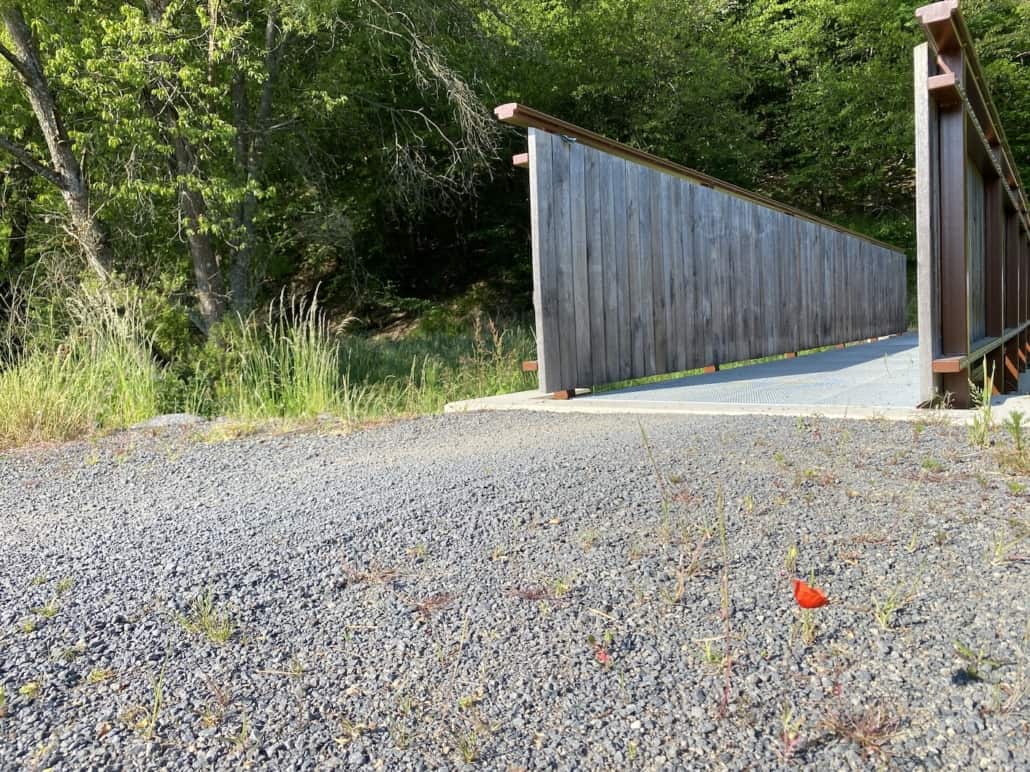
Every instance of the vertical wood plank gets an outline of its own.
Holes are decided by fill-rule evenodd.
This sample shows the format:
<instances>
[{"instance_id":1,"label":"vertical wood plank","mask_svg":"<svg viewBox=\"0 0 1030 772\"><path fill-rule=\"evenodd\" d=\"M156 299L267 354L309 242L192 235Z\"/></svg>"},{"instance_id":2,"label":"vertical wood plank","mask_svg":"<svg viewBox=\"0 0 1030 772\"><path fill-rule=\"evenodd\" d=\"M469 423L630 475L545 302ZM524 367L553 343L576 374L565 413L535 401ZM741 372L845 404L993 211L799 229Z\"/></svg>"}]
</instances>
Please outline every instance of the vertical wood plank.
<instances>
[{"instance_id":1,"label":"vertical wood plank","mask_svg":"<svg viewBox=\"0 0 1030 772\"><path fill-rule=\"evenodd\" d=\"M572 266L576 352L574 386L592 387L596 382L592 372L590 285L591 281L588 251L586 160L588 149L578 143L570 143L569 148Z\"/></svg>"},{"instance_id":2,"label":"vertical wood plank","mask_svg":"<svg viewBox=\"0 0 1030 772\"><path fill-rule=\"evenodd\" d=\"M576 323L575 256L573 246L573 207L571 149L574 144L557 137L552 139L554 202L557 241L555 246L558 280L558 305L559 333L562 337L561 354L561 385L558 390L572 389L578 386L578 361Z\"/></svg>"},{"instance_id":3,"label":"vertical wood plank","mask_svg":"<svg viewBox=\"0 0 1030 772\"><path fill-rule=\"evenodd\" d=\"M750 311L748 318L748 359L763 356L768 342L769 324L771 309L766 307L766 301L771 294L768 284L769 279L775 280L775 269L766 262L775 250L770 231L771 210L758 207L748 207L751 211L751 228L749 234L749 249L748 276L749 290L748 304Z\"/></svg>"},{"instance_id":4,"label":"vertical wood plank","mask_svg":"<svg viewBox=\"0 0 1030 772\"><path fill-rule=\"evenodd\" d=\"M625 211L616 211L614 199L614 168L618 160L606 153L598 153L599 184L600 194L599 220L603 269L605 363L606 383L615 382L622 378L619 361L622 331L619 326L619 256L617 249L615 230L617 222L624 220Z\"/></svg>"},{"instance_id":5,"label":"vertical wood plank","mask_svg":"<svg viewBox=\"0 0 1030 772\"><path fill-rule=\"evenodd\" d=\"M648 182L650 222L651 268L652 305L654 322L654 373L667 373L671 371L668 365L668 291L670 280L666 256L665 229L662 221L668 217L667 202L665 198L668 176L654 170L647 169L646 174Z\"/></svg>"},{"instance_id":6,"label":"vertical wood plank","mask_svg":"<svg viewBox=\"0 0 1030 772\"><path fill-rule=\"evenodd\" d=\"M729 210L728 261L723 275L727 299L727 349L725 353L726 361L731 362L745 360L748 355L748 319L746 309L750 292L748 269L749 255L748 231L750 218L748 212L735 197L727 196L725 204Z\"/></svg>"},{"instance_id":7,"label":"vertical wood plank","mask_svg":"<svg viewBox=\"0 0 1030 772\"><path fill-rule=\"evenodd\" d=\"M639 375L648 376L656 374L655 355L655 325L653 251L650 169L639 165L634 165L636 186L639 205L639 266L641 282L640 305L641 335L643 368Z\"/></svg>"},{"instance_id":8,"label":"vertical wood plank","mask_svg":"<svg viewBox=\"0 0 1030 772\"><path fill-rule=\"evenodd\" d=\"M805 288L803 281L801 254L801 240L800 219L791 217L790 239L792 254L791 258L792 272L790 283L793 288L792 298L797 312L792 315L792 324L789 332L792 342L791 347L793 351L801 351L800 336L800 329L804 322L805 306Z\"/></svg>"},{"instance_id":9,"label":"vertical wood plank","mask_svg":"<svg viewBox=\"0 0 1030 772\"><path fill-rule=\"evenodd\" d=\"M555 250L556 228L552 198L554 188L553 183L551 148L551 135L531 128L529 132L531 226L532 230L532 258L534 281L534 306L536 322L538 377L540 388L545 391L556 390L561 381L561 368L559 324L557 315L558 287Z\"/></svg>"},{"instance_id":10,"label":"vertical wood plank","mask_svg":"<svg viewBox=\"0 0 1030 772\"><path fill-rule=\"evenodd\" d=\"M666 294L666 327L668 339L668 371L677 372L684 370L687 328L683 325L684 295L684 265L682 245L682 234L689 231L689 224L681 219L680 193L681 189L680 180L663 174L663 213L662 218L663 240L663 251L667 271L668 287Z\"/></svg>"},{"instance_id":11,"label":"vertical wood plank","mask_svg":"<svg viewBox=\"0 0 1030 772\"><path fill-rule=\"evenodd\" d=\"M611 215L614 220L614 257L617 269L616 289L618 298L617 315L618 343L618 380L632 378L634 362L633 318L632 313L632 260L629 244L629 234L634 229L634 213L630 211L631 204L628 198L628 162L612 157L611 164L613 191L613 207Z\"/></svg>"},{"instance_id":12,"label":"vertical wood plank","mask_svg":"<svg viewBox=\"0 0 1030 772\"><path fill-rule=\"evenodd\" d=\"M704 337L706 324L701 273L703 261L699 259L698 234L701 225L697 217L694 203L696 186L681 180L678 184L678 217L681 224L680 230L681 238L682 302L678 322L683 331L684 355L679 364L681 371L705 366L705 347Z\"/></svg>"},{"instance_id":13,"label":"vertical wood plank","mask_svg":"<svg viewBox=\"0 0 1030 772\"><path fill-rule=\"evenodd\" d=\"M630 301L630 344L632 356L631 378L645 376L644 305L643 297L645 293L641 237L642 219L639 179L640 175L640 167L627 161L626 167L627 221Z\"/></svg>"},{"instance_id":14,"label":"vertical wood plank","mask_svg":"<svg viewBox=\"0 0 1030 772\"><path fill-rule=\"evenodd\" d=\"M586 223L586 257L589 280L588 297L588 342L590 353L590 386L609 382L607 371L607 353L608 347L606 324L606 313L604 273L605 269L601 211L603 187L600 166L604 154L594 148L585 148L584 190Z\"/></svg>"},{"instance_id":15,"label":"vertical wood plank","mask_svg":"<svg viewBox=\"0 0 1030 772\"><path fill-rule=\"evenodd\" d=\"M703 320L703 349L700 366L716 364L716 337L718 333L720 314L718 300L716 272L713 266L712 201L710 189L701 186L691 185L691 218L696 223L692 240L693 248L693 259L697 281L695 296L700 306Z\"/></svg>"},{"instance_id":16,"label":"vertical wood plank","mask_svg":"<svg viewBox=\"0 0 1030 772\"><path fill-rule=\"evenodd\" d=\"M986 239L984 215L985 211L985 186L983 177L973 163L967 159L966 165L967 203L966 207L967 225L967 251L969 267L969 279L970 335L971 341L977 341L986 336L985 291L985 243Z\"/></svg>"},{"instance_id":17,"label":"vertical wood plank","mask_svg":"<svg viewBox=\"0 0 1030 772\"><path fill-rule=\"evenodd\" d=\"M715 363L720 365L731 362L735 359L734 339L736 335L735 327L736 323L734 301L730 279L735 267L739 250L736 233L737 222L733 219L736 213L732 198L718 191L712 191L714 200L712 252L718 298L718 327L717 338L718 348L715 354Z\"/></svg>"}]
</instances>

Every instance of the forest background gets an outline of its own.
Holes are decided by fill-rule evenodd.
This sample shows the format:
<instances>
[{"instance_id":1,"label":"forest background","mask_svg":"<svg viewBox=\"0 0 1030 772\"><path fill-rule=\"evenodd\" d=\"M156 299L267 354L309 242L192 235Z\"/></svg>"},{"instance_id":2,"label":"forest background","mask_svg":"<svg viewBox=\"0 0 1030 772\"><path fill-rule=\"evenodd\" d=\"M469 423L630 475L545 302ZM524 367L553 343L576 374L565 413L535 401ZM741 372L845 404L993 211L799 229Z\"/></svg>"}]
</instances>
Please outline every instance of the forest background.
<instances>
[{"instance_id":1,"label":"forest background","mask_svg":"<svg viewBox=\"0 0 1030 772\"><path fill-rule=\"evenodd\" d=\"M899 246L914 256L912 48L923 39L913 13L920 3L889 0L390 0L33 0L0 7L0 446L78 436L131 424L160 412L189 412L244 420L338 415L348 421L432 412L449 399L533 387L517 363L533 356L527 176L510 165L511 154L525 150L525 134L496 124L490 108L515 100ZM962 4L1016 160L1030 179L1030 4L1022 0L963 0Z\"/></svg>"}]
</instances>

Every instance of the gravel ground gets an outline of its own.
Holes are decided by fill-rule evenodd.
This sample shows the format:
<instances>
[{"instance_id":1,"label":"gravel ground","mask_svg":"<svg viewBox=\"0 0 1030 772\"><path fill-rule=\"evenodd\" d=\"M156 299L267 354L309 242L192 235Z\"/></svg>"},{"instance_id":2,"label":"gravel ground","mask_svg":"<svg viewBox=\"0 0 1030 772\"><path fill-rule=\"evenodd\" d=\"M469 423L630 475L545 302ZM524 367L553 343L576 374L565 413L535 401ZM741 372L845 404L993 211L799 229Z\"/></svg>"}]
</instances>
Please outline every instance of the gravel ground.
<instances>
[{"instance_id":1,"label":"gravel ground","mask_svg":"<svg viewBox=\"0 0 1030 772\"><path fill-rule=\"evenodd\" d=\"M428 418L349 434L266 435L209 445L180 428L117 435L98 442L9 453L0 460L0 753L4 768L460 768L469 763L492 769L870 768L1030 768L1030 562L1030 505L1016 478L1002 476L993 453L970 449L962 430L944 426L748 417L644 417L649 453L636 417L496 413ZM796 574L813 578L833 602L804 617L793 600L787 568L796 544Z\"/></svg>"}]
</instances>

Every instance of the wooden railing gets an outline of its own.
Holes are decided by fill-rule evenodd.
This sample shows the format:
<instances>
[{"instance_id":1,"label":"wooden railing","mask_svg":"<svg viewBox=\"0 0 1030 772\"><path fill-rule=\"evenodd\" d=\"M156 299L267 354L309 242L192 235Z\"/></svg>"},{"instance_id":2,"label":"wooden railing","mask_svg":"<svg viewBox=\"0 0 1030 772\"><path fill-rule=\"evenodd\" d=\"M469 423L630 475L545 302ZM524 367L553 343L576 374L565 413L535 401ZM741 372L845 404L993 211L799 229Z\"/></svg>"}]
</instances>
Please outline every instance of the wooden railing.
<instances>
[{"instance_id":1,"label":"wooden railing","mask_svg":"<svg viewBox=\"0 0 1030 772\"><path fill-rule=\"evenodd\" d=\"M945 0L916 11L929 41L915 50L918 270L921 398L928 403L937 399L958 407L970 406L970 382L991 379L995 394L1016 390L1030 355L1030 228L1025 190L988 89L957 0Z\"/></svg>"},{"instance_id":2,"label":"wooden railing","mask_svg":"<svg viewBox=\"0 0 1030 772\"><path fill-rule=\"evenodd\" d=\"M497 108L499 120L529 128L529 153L514 160L529 167L539 382L542 391L557 392L657 374L664 374L897 333L906 329L906 258L900 251L798 210L525 107L512 104Z\"/></svg>"}]
</instances>

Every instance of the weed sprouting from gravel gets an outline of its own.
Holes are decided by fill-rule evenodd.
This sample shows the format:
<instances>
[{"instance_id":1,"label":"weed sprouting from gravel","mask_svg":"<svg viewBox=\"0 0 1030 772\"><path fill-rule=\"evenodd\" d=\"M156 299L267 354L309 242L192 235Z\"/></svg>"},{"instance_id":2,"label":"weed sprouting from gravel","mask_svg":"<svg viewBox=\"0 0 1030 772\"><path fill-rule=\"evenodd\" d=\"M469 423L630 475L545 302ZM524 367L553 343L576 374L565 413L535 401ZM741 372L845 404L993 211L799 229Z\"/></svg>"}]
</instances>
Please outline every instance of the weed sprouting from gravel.
<instances>
[{"instance_id":1,"label":"weed sprouting from gravel","mask_svg":"<svg viewBox=\"0 0 1030 772\"><path fill-rule=\"evenodd\" d=\"M591 528L583 531L579 537L580 544L584 552L588 552L596 546L600 538L600 533L595 529Z\"/></svg>"},{"instance_id":2,"label":"weed sprouting from gravel","mask_svg":"<svg viewBox=\"0 0 1030 772\"><path fill-rule=\"evenodd\" d=\"M991 401L993 380L995 375L993 365L988 378L987 361L984 357L983 364L984 381L982 387L970 382L971 395L975 411L968 433L970 443L975 447L986 448L990 446L991 436L994 426L992 407Z\"/></svg>"},{"instance_id":3,"label":"weed sprouting from gravel","mask_svg":"<svg viewBox=\"0 0 1030 772\"><path fill-rule=\"evenodd\" d=\"M94 668L90 670L85 679L85 683L89 685L95 685L111 679L115 676L115 671L111 669L99 668Z\"/></svg>"},{"instance_id":4,"label":"weed sprouting from gravel","mask_svg":"<svg viewBox=\"0 0 1030 772\"><path fill-rule=\"evenodd\" d=\"M58 602L58 598L54 597L43 605L32 609L32 612L45 619L50 619L56 616L60 609Z\"/></svg>"},{"instance_id":5,"label":"weed sprouting from gravel","mask_svg":"<svg viewBox=\"0 0 1030 772\"><path fill-rule=\"evenodd\" d=\"M402 575L399 571L391 567L382 566L374 564L365 570L361 570L344 563L343 570L351 584L379 584L386 585L391 583Z\"/></svg>"},{"instance_id":6,"label":"weed sprouting from gravel","mask_svg":"<svg viewBox=\"0 0 1030 772\"><path fill-rule=\"evenodd\" d=\"M438 592L427 597L417 604L416 611L423 621L428 622L434 613L448 606L454 600L454 596L450 593L444 592Z\"/></svg>"},{"instance_id":7,"label":"weed sprouting from gravel","mask_svg":"<svg viewBox=\"0 0 1030 772\"><path fill-rule=\"evenodd\" d=\"M34 700L40 695L41 691L40 684L36 681L29 681L22 685L18 690L19 694L29 700Z\"/></svg>"},{"instance_id":8,"label":"weed sprouting from gravel","mask_svg":"<svg viewBox=\"0 0 1030 772\"><path fill-rule=\"evenodd\" d=\"M797 567L797 562L799 551L796 544L791 544L787 551L784 561L784 572L787 577L792 577L796 575Z\"/></svg>"},{"instance_id":9,"label":"weed sprouting from gravel","mask_svg":"<svg viewBox=\"0 0 1030 772\"><path fill-rule=\"evenodd\" d=\"M229 613L216 607L213 590L209 589L192 600L189 613L179 617L179 622L182 627L189 632L202 635L212 643L220 645L224 644L230 640L234 632L234 627Z\"/></svg>"},{"instance_id":10,"label":"weed sprouting from gravel","mask_svg":"<svg viewBox=\"0 0 1030 772\"><path fill-rule=\"evenodd\" d=\"M0 685L0 719L7 717L9 711L7 701L6 691L4 687Z\"/></svg>"},{"instance_id":11,"label":"weed sprouting from gravel","mask_svg":"<svg viewBox=\"0 0 1030 772\"><path fill-rule=\"evenodd\" d=\"M882 759L889 757L888 746L896 736L901 724L900 719L881 706L875 706L858 710L841 709L832 711L822 720L822 726L833 735L853 743L859 747L869 756L877 755Z\"/></svg>"},{"instance_id":12,"label":"weed sprouting from gravel","mask_svg":"<svg viewBox=\"0 0 1030 772\"><path fill-rule=\"evenodd\" d=\"M1007 434L1011 437L1016 453L1021 454L1027 449L1026 445L1025 426L1024 422L1025 416L1021 411L1013 410L1007 417L1002 425Z\"/></svg>"},{"instance_id":13,"label":"weed sprouting from gravel","mask_svg":"<svg viewBox=\"0 0 1030 772\"><path fill-rule=\"evenodd\" d=\"M142 733L145 739L150 739L154 736L161 711L164 705L164 680L165 674L163 666L162 669L154 681L153 684L151 704L142 729Z\"/></svg>"},{"instance_id":14,"label":"weed sprouting from gravel","mask_svg":"<svg viewBox=\"0 0 1030 772\"><path fill-rule=\"evenodd\" d=\"M1030 538L1030 534L1026 530L1026 525L1016 519L1009 522L1010 533L999 532L993 537L989 563L994 566L1000 566L1010 562L1024 562L1029 557L1014 551Z\"/></svg>"},{"instance_id":15,"label":"weed sprouting from gravel","mask_svg":"<svg viewBox=\"0 0 1030 772\"><path fill-rule=\"evenodd\" d=\"M807 646L811 646L814 642L817 636L817 624L815 616L812 610L803 608L800 612L800 637L803 643Z\"/></svg>"},{"instance_id":16,"label":"weed sprouting from gravel","mask_svg":"<svg viewBox=\"0 0 1030 772\"><path fill-rule=\"evenodd\" d=\"M340 734L333 740L338 746L343 747L351 744L373 728L370 724L355 722L347 717L339 718Z\"/></svg>"},{"instance_id":17,"label":"weed sprouting from gravel","mask_svg":"<svg viewBox=\"0 0 1030 772\"><path fill-rule=\"evenodd\" d=\"M781 762L785 765L789 764L801 743L801 736L800 731L803 724L803 719L794 717L793 710L788 703L784 703L781 708L780 721L780 746L778 750Z\"/></svg>"},{"instance_id":18,"label":"weed sprouting from gravel","mask_svg":"<svg viewBox=\"0 0 1030 772\"><path fill-rule=\"evenodd\" d=\"M875 594L872 598L872 608L874 620L882 630L889 630L894 627L896 614L915 599L917 595L916 588L922 578L926 565L925 561L906 590L900 584L894 588L882 599Z\"/></svg>"},{"instance_id":19,"label":"weed sprouting from gravel","mask_svg":"<svg viewBox=\"0 0 1030 772\"><path fill-rule=\"evenodd\" d=\"M642 421L638 421L641 437L647 456L654 471L659 491L663 521L662 530L666 533L671 533L671 500L667 486L666 479L657 462L647 433L643 425Z\"/></svg>"},{"instance_id":20,"label":"weed sprouting from gravel","mask_svg":"<svg viewBox=\"0 0 1030 772\"><path fill-rule=\"evenodd\" d=\"M995 669L1004 664L989 657L983 648L974 651L970 646L959 641L955 641L953 645L956 655L966 663L961 672L966 680L978 682L984 680L985 668Z\"/></svg>"},{"instance_id":21,"label":"weed sprouting from gravel","mask_svg":"<svg viewBox=\"0 0 1030 772\"><path fill-rule=\"evenodd\" d=\"M473 730L471 730L455 738L455 743L456 749L463 762L467 764L472 764L479 760L480 754L480 740L478 734Z\"/></svg>"},{"instance_id":22,"label":"weed sprouting from gravel","mask_svg":"<svg viewBox=\"0 0 1030 772\"><path fill-rule=\"evenodd\" d=\"M252 742L252 735L250 721L247 716L243 716L240 728L230 739L233 751L237 755L243 755Z\"/></svg>"}]
</instances>

